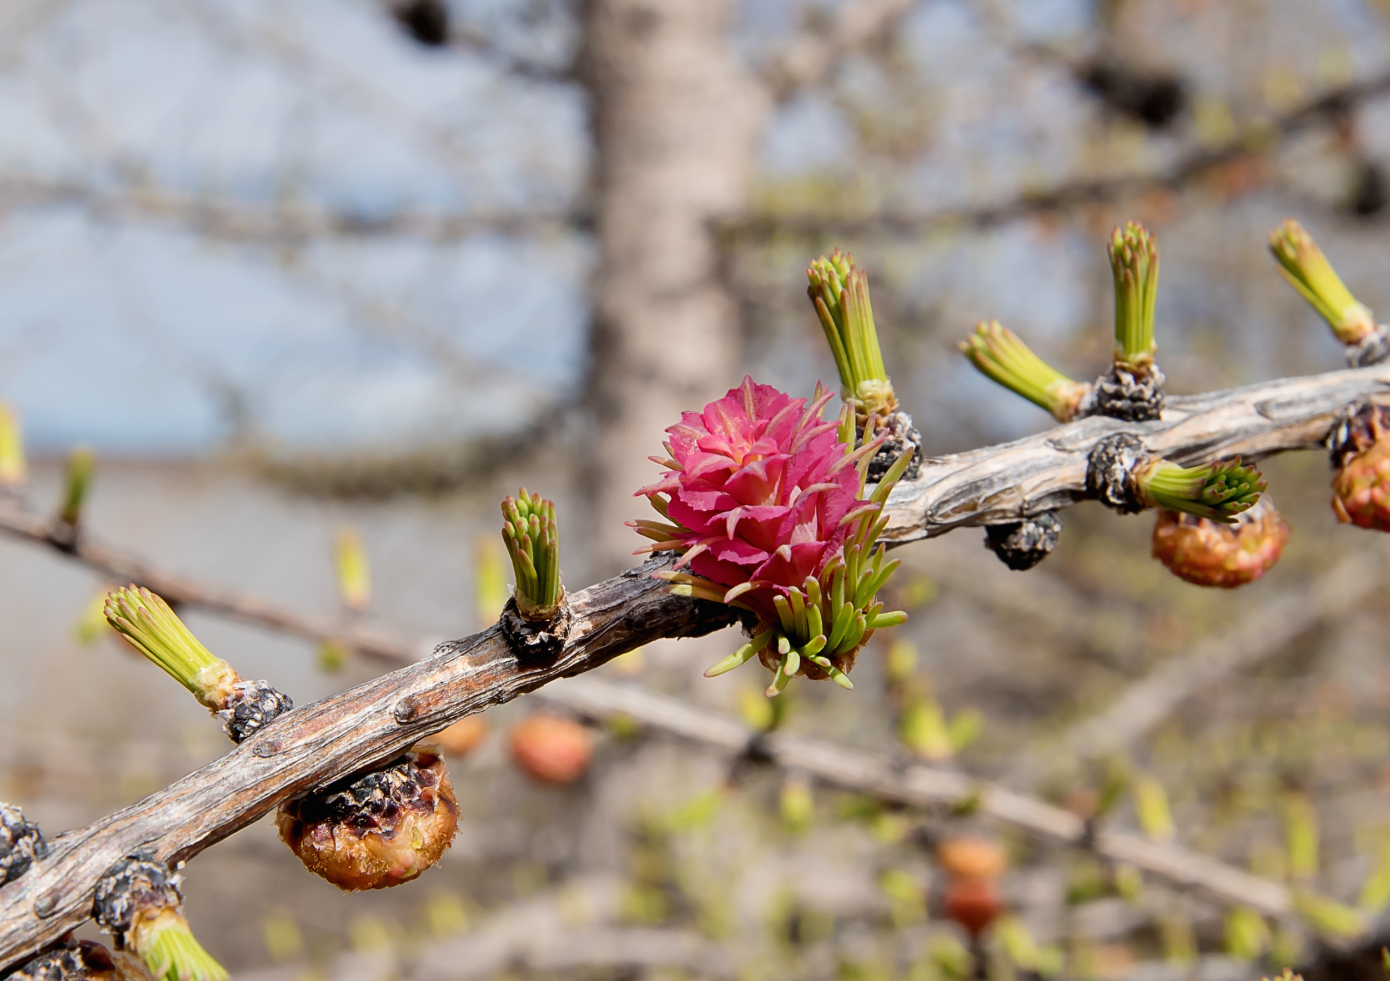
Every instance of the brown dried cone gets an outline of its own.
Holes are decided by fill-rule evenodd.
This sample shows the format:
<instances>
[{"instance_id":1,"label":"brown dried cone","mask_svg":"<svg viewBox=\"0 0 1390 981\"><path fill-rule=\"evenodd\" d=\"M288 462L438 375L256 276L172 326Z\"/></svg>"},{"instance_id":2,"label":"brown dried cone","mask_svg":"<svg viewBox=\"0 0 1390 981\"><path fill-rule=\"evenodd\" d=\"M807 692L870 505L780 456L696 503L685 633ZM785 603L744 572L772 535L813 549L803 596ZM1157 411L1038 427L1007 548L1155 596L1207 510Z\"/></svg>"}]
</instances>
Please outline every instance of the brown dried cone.
<instances>
[{"instance_id":1,"label":"brown dried cone","mask_svg":"<svg viewBox=\"0 0 1390 981\"><path fill-rule=\"evenodd\" d=\"M1289 529L1266 494L1251 508L1237 515L1234 524L1224 524L1207 519L1166 509L1159 509L1152 537L1152 554L1181 579L1198 586L1226 588L1235 588L1257 580L1276 564L1290 535Z\"/></svg>"},{"instance_id":2,"label":"brown dried cone","mask_svg":"<svg viewBox=\"0 0 1390 981\"><path fill-rule=\"evenodd\" d=\"M441 756L432 747L416 747L389 765L362 775L349 777L307 795L281 804L276 817L281 837L309 869L345 891L385 888L414 879L439 860L451 843L457 828L458 804Z\"/></svg>"},{"instance_id":3,"label":"brown dried cone","mask_svg":"<svg viewBox=\"0 0 1390 981\"><path fill-rule=\"evenodd\" d=\"M588 771L592 758L592 741L586 728L573 720L537 712L512 729L510 742L513 760L529 776L539 782L554 784L569 784L579 779Z\"/></svg>"},{"instance_id":4,"label":"brown dried cone","mask_svg":"<svg viewBox=\"0 0 1390 981\"><path fill-rule=\"evenodd\" d=\"M1329 440L1333 465L1338 469L1332 483L1333 493L1332 505L1339 521L1372 530L1390 531L1390 408L1366 403L1344 418L1334 430Z\"/></svg>"},{"instance_id":5,"label":"brown dried cone","mask_svg":"<svg viewBox=\"0 0 1390 981\"><path fill-rule=\"evenodd\" d=\"M138 959L121 952L114 956L103 945L90 941L78 941L68 936L62 945L41 954L6 976L6 981L149 981L150 976Z\"/></svg>"},{"instance_id":6,"label":"brown dried cone","mask_svg":"<svg viewBox=\"0 0 1390 981\"><path fill-rule=\"evenodd\" d=\"M0 801L0 885L17 879L28 871L34 861L47 857L48 846L38 826L26 820L19 807Z\"/></svg>"}]
</instances>

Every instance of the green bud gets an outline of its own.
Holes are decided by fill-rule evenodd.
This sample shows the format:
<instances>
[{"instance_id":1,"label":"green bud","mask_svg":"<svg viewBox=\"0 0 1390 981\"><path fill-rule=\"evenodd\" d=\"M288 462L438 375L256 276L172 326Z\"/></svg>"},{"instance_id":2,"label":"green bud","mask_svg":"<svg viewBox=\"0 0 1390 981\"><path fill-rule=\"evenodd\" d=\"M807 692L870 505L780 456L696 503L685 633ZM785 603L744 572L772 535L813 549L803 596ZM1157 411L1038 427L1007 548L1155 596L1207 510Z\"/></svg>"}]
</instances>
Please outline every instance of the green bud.
<instances>
[{"instance_id":1,"label":"green bud","mask_svg":"<svg viewBox=\"0 0 1390 981\"><path fill-rule=\"evenodd\" d=\"M836 363L842 386L842 398L857 405L862 422L870 416L885 416L896 409L897 401L884 364L870 302L866 273L853 265L852 257L837 250L814 261L808 267L808 292L821 323Z\"/></svg>"},{"instance_id":2,"label":"green bud","mask_svg":"<svg viewBox=\"0 0 1390 981\"><path fill-rule=\"evenodd\" d=\"M189 690L203 704L214 710L222 708L224 693L240 678L227 662L214 656L199 642L162 598L147 589L132 585L109 592L105 605L106 619L125 641Z\"/></svg>"},{"instance_id":3,"label":"green bud","mask_svg":"<svg viewBox=\"0 0 1390 981\"><path fill-rule=\"evenodd\" d=\"M1141 502L1147 507L1160 507L1191 514L1222 523L1233 523L1237 515L1253 506L1267 487L1267 483L1258 469L1235 459L1192 468L1188 468L1160 459L1143 464L1133 473L1134 484Z\"/></svg>"},{"instance_id":4,"label":"green bud","mask_svg":"<svg viewBox=\"0 0 1390 981\"><path fill-rule=\"evenodd\" d=\"M1289 219L1269 234L1269 249L1280 264L1282 275L1328 323L1339 340L1346 344L1356 344L1376 330L1376 325L1371 311L1351 294L1311 236L1296 221Z\"/></svg>"},{"instance_id":5,"label":"green bud","mask_svg":"<svg viewBox=\"0 0 1390 981\"><path fill-rule=\"evenodd\" d=\"M1040 358L1012 332L994 320L978 322L973 334L958 346L975 367L992 380L1048 411L1060 422L1068 422L1075 418L1091 390L1090 385L1067 378Z\"/></svg>"},{"instance_id":6,"label":"green bud","mask_svg":"<svg viewBox=\"0 0 1390 981\"><path fill-rule=\"evenodd\" d=\"M553 502L529 495L523 487L517 499L507 496L502 505L504 521L502 536L511 560L515 577L517 610L524 619L539 621L550 620L556 615L563 597L558 559L558 528Z\"/></svg>"},{"instance_id":7,"label":"green bud","mask_svg":"<svg viewBox=\"0 0 1390 981\"><path fill-rule=\"evenodd\" d=\"M1107 248L1113 274L1115 297L1115 361L1132 369L1146 367L1152 363L1156 345L1154 339L1154 318L1159 269L1159 253L1157 239L1139 223L1127 222L1123 228L1117 227L1113 232Z\"/></svg>"},{"instance_id":8,"label":"green bud","mask_svg":"<svg viewBox=\"0 0 1390 981\"><path fill-rule=\"evenodd\" d=\"M166 909L150 919L137 922L131 932L134 938L134 948L146 965L154 981L229 981L230 975L196 940L185 918L175 911Z\"/></svg>"}]
</instances>

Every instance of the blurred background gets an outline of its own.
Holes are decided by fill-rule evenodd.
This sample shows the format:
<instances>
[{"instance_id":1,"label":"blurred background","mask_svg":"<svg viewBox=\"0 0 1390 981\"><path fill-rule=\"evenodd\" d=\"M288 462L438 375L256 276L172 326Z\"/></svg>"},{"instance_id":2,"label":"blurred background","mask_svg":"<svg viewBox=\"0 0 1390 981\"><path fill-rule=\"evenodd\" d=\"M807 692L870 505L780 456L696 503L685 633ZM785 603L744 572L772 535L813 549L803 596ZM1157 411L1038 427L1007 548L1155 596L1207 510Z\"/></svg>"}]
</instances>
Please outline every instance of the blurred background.
<instances>
[{"instance_id":1,"label":"blurred background","mask_svg":"<svg viewBox=\"0 0 1390 981\"><path fill-rule=\"evenodd\" d=\"M954 348L979 318L997 317L1070 375L1094 378L1110 352L1111 282L1102 242L1117 221L1144 220L1163 243L1157 342L1171 392L1189 393L1341 367L1341 347L1275 271L1264 236L1287 216L1312 230L1356 295L1375 310L1390 309L1390 3L1354 0L0 0L0 398L20 414L32 468L27 497L37 511L56 507L66 453L85 444L97 457L84 528L160 566L350 622L334 576L334 536L355 528L371 565L370 618L437 640L482 629L501 605L497 502L522 484L559 501L566 580L574 589L630 564L632 491L653 479L662 429L751 374L799 394L835 372L804 291L806 261L838 245L868 268L889 370L931 453L948 453L1044 430L1051 419L978 376ZM571 783L539 784L512 761L513 727L546 704L534 695L486 713L483 742L450 763L464 813L452 852L416 883L348 897L304 870L263 820L189 864L185 896L198 937L238 978L969 978L970 936L945 913L950 883L932 850L950 835L986 835L1010 857L997 888L1013 918L981 942L991 977L1246 979L1297 963L1331 975L1337 938L1099 865L1094 858L964 815L899 808L661 736L619 716L583 718L593 759ZM1109 822L1335 898L1376 925L1390 900L1390 701L1382 541L1334 522L1320 453L1270 460L1265 473L1294 534L1279 568L1234 593L1186 586L1149 557L1150 516L1120 518L1090 504L1066 512L1060 549L1032 573L1010 573L970 530L902 549L895 598L913 617L860 656L855 692L797 683L773 719L756 666L707 682L698 675L734 645L734 635L652 645L595 674L764 728L773 724L891 760L955 768L1090 814L1104 797ZM189 697L105 633L91 601L111 585L50 547L0 540L0 793L56 835L134 801L225 752L224 736ZM189 609L187 619L209 648L306 703L380 672L365 659ZM1140 732L1079 729L1162 669L1173 676L1224 652L1234 666L1180 693Z\"/></svg>"}]
</instances>

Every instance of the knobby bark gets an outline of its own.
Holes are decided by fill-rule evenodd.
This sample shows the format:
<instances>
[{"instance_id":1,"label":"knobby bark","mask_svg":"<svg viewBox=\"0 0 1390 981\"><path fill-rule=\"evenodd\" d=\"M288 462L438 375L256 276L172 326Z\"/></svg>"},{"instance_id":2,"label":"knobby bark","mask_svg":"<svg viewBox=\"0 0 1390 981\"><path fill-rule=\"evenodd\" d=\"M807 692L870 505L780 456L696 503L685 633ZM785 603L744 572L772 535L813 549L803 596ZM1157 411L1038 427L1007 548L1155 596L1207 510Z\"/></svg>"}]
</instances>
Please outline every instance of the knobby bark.
<instances>
[{"instance_id":1,"label":"knobby bark","mask_svg":"<svg viewBox=\"0 0 1390 981\"><path fill-rule=\"evenodd\" d=\"M187 859L253 821L290 796L392 758L419 739L489 705L501 703L559 678L593 669L615 656L659 638L699 636L733 622L729 607L670 596L648 575L660 562L656 561L572 595L575 622L568 642L554 663L520 665L495 626L464 640L446 643L424 660L288 714L217 761L149 797L90 826L57 837L51 856L21 879L0 889L0 965L14 964L88 919L94 884L118 859L137 852L170 862ZM1341 411L1365 398L1390 394L1390 364L1264 384L1172 402L1162 421L1129 426L1105 419L1087 419L1005 445L930 461L919 480L901 486L890 500L891 532L901 542L1070 504L1084 495L1086 457L1101 438L1126 431L1169 458L1191 465L1238 453L1254 456L1320 445ZM1142 867L1150 863L1145 842L1120 839L1114 850ZM1269 896L1267 909L1282 909L1283 897ZM1058 826L1058 836L1071 838L1080 833ZM942 787L938 794L958 794L963 788ZM1000 796L999 807L1006 810L1012 797Z\"/></svg>"}]
</instances>

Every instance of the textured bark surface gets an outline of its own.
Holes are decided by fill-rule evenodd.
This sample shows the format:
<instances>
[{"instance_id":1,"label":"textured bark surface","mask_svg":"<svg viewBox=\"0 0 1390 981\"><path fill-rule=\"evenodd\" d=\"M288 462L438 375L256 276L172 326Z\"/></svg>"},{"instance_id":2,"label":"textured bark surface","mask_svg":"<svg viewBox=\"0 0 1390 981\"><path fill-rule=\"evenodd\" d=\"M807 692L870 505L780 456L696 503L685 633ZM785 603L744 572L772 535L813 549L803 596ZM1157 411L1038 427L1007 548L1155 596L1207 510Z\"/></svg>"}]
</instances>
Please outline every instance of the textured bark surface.
<instances>
[{"instance_id":1,"label":"textured bark surface","mask_svg":"<svg viewBox=\"0 0 1390 981\"><path fill-rule=\"evenodd\" d=\"M0 966L17 963L89 918L95 882L121 858L139 851L166 863L182 861L256 820L288 797L396 756L421 738L487 705L502 703L560 677L589 670L626 651L660 637L701 635L732 622L725 607L668 596L649 573L661 563L654 562L571 596L574 623L566 649L550 665L521 667L496 626L465 640L444 644L430 657L319 702L291 711L220 759L159 792L88 827L56 838L46 861L0 893Z\"/></svg>"},{"instance_id":2,"label":"textured bark surface","mask_svg":"<svg viewBox=\"0 0 1390 981\"><path fill-rule=\"evenodd\" d=\"M590 516L583 551L588 579L631 566L633 545L622 521L645 515L645 504L632 498L633 490L654 480L657 472L644 457L661 452L664 428L679 420L681 411L703 406L737 381L739 333L736 304L721 282L713 224L744 209L759 136L771 106L763 88L733 55L727 42L729 4L723 0L589 0L584 17L584 46L580 76L590 92L595 158L593 205L598 247L586 404L594 427L592 442L582 449L584 490Z\"/></svg>"},{"instance_id":3,"label":"textured bark surface","mask_svg":"<svg viewBox=\"0 0 1390 981\"><path fill-rule=\"evenodd\" d=\"M700 636L734 621L726 607L669 596L648 574L661 564L657 560L570 596L574 620L566 645L551 664L520 666L496 626L464 640L446 643L426 659L319 702L295 709L217 761L118 813L54 840L49 858L0 891L0 967L23 959L89 918L95 883L118 859L140 850L168 862L189 858L267 813L283 799L387 760L453 721L566 676L591 670L619 654L662 637ZM920 479L900 487L890 501L889 536L900 542L939 535L958 527L998 522L1069 505L1083 495L1089 451L1105 437L1125 431L1142 439L1149 450L1188 465L1237 454L1256 457L1286 450L1320 447L1343 409L1369 397L1390 395L1390 365L1267 383L1195 398L1171 400L1161 421L1139 424L1089 418L1016 442L925 462ZM1070 814L1001 790L988 795L990 811L999 819L1050 830L1049 836L1078 841L1084 831ZM1112 858L1155 870L1165 859L1160 846L1107 831L1100 847ZM912 802L958 800L978 787L966 777L923 770ZM857 755L827 747L823 778L867 780L873 792L890 793ZM1251 881L1236 878L1220 889L1270 913L1285 908L1287 893L1250 899ZM1192 877L1225 876L1219 863L1192 855ZM0 511L0 527L19 531Z\"/></svg>"},{"instance_id":4,"label":"textured bark surface","mask_svg":"<svg viewBox=\"0 0 1390 981\"><path fill-rule=\"evenodd\" d=\"M1145 423L1127 423L1104 417L1089 417L1012 443L925 461L918 481L900 484L890 499L891 521L883 538L898 543L940 535L961 526L1003 523L1069 506L1085 497L1089 452L1107 436L1124 432L1139 438L1150 453L1190 466L1236 456L1253 459L1288 450L1321 448L1343 407L1365 398L1390 396L1390 366L1381 366L1280 380L1193 397L1169 397L1161 420Z\"/></svg>"}]
</instances>

